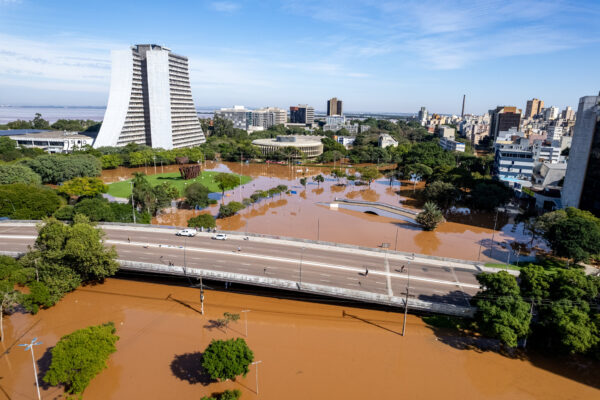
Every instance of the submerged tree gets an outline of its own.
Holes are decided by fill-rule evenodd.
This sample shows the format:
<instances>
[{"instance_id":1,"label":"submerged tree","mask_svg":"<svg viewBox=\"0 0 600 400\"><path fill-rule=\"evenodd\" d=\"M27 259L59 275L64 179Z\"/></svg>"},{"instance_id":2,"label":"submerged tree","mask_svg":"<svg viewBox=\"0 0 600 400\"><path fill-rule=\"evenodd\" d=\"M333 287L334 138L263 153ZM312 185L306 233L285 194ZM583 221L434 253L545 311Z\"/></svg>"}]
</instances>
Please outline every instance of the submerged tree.
<instances>
[{"instance_id":1,"label":"submerged tree","mask_svg":"<svg viewBox=\"0 0 600 400\"><path fill-rule=\"evenodd\" d=\"M222 340L213 340L206 349L203 355L202 366L208 373L212 379L223 380L229 379L234 380L237 376L241 375L245 376L249 371L249 366L254 359L253 353L241 337L236 339Z\"/></svg>"},{"instance_id":2,"label":"submerged tree","mask_svg":"<svg viewBox=\"0 0 600 400\"><path fill-rule=\"evenodd\" d=\"M440 223L444 221L444 218L442 212L436 204L432 202L426 202L423 208L423 211L417 215L416 220L418 223L422 225L423 229L427 231L431 231L435 229L438 225Z\"/></svg>"}]
</instances>

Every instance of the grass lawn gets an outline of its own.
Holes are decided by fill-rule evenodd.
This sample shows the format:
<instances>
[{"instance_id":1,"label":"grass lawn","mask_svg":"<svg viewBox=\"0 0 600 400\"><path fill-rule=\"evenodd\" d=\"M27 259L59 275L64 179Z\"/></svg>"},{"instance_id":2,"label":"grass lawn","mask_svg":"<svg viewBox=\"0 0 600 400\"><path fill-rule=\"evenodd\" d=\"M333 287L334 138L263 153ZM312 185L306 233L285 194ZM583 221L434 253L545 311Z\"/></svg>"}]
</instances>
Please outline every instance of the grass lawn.
<instances>
[{"instance_id":1,"label":"grass lawn","mask_svg":"<svg viewBox=\"0 0 600 400\"><path fill-rule=\"evenodd\" d=\"M148 175L147 178L151 185L155 186L165 182L169 182L179 190L181 195L183 196L184 187L194 182L200 183L207 187L212 192L221 192L217 184L214 180L215 176L221 172L213 171L203 171L197 178L189 180L185 180L180 176L179 172L165 173L153 175ZM109 184L108 194L115 197L126 198L131 195L131 189L130 180L129 180ZM251 177L242 175L241 180L242 184L246 184L252 180Z\"/></svg>"}]
</instances>

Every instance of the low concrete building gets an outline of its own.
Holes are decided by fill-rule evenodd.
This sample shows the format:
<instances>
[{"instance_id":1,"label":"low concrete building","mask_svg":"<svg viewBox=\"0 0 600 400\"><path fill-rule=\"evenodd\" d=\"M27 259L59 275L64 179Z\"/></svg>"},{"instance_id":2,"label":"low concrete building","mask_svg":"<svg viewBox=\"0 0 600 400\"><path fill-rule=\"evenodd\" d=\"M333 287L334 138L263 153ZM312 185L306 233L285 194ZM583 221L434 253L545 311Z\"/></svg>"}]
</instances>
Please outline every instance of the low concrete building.
<instances>
[{"instance_id":1,"label":"low concrete building","mask_svg":"<svg viewBox=\"0 0 600 400\"><path fill-rule=\"evenodd\" d=\"M379 147L384 148L391 147L389 146L397 147L398 143L393 137L388 134L380 134L379 136L378 143Z\"/></svg>"},{"instance_id":2,"label":"low concrete building","mask_svg":"<svg viewBox=\"0 0 600 400\"><path fill-rule=\"evenodd\" d=\"M222 108L214 112L214 116L222 118L231 121L233 124L234 128L246 130L252 125L252 112L241 105L236 105L232 108Z\"/></svg>"},{"instance_id":3,"label":"low concrete building","mask_svg":"<svg viewBox=\"0 0 600 400\"><path fill-rule=\"evenodd\" d=\"M438 127L438 132L440 137L443 138L454 139L455 137L455 132L456 132L455 128L448 126L442 125Z\"/></svg>"},{"instance_id":4,"label":"low concrete building","mask_svg":"<svg viewBox=\"0 0 600 400\"><path fill-rule=\"evenodd\" d=\"M567 163L555 163L545 162L535 166L534 170L533 175L534 188L543 189L547 187L558 187L560 182L565 176L567 167Z\"/></svg>"},{"instance_id":5,"label":"low concrete building","mask_svg":"<svg viewBox=\"0 0 600 400\"><path fill-rule=\"evenodd\" d=\"M339 143L343 145L347 149L352 146L356 139L356 137L348 136L334 136L334 139Z\"/></svg>"},{"instance_id":6,"label":"low concrete building","mask_svg":"<svg viewBox=\"0 0 600 400\"><path fill-rule=\"evenodd\" d=\"M76 132L58 131L45 131L47 132L30 133L15 135L9 135L9 138L16 141L18 146L29 148L40 148L49 153L68 153L82 148L87 145L92 146L94 138L89 136L80 134Z\"/></svg>"},{"instance_id":7,"label":"low concrete building","mask_svg":"<svg viewBox=\"0 0 600 400\"><path fill-rule=\"evenodd\" d=\"M440 146L445 150L449 151L453 151L464 152L466 148L465 144L461 142L458 142L455 140L444 137L442 137L439 142Z\"/></svg>"},{"instance_id":8,"label":"low concrete building","mask_svg":"<svg viewBox=\"0 0 600 400\"><path fill-rule=\"evenodd\" d=\"M274 138L257 139L251 142L260 148L263 155L268 155L288 147L298 148L306 157L311 158L317 157L323 153L323 143L321 142L322 136L307 136L291 135L289 136L278 136ZM295 156L292 158L301 158L301 156Z\"/></svg>"}]
</instances>

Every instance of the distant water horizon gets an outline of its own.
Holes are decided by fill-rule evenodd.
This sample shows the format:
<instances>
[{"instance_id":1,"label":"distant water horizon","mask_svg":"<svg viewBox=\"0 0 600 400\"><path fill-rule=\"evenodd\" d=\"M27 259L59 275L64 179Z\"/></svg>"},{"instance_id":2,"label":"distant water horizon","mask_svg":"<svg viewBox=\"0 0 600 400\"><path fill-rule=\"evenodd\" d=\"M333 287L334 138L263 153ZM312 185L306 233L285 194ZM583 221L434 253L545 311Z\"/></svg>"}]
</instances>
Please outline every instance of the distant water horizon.
<instances>
[{"instance_id":1,"label":"distant water horizon","mask_svg":"<svg viewBox=\"0 0 600 400\"><path fill-rule=\"evenodd\" d=\"M44 119L52 123L60 119L74 119L102 121L107 107L93 106L22 106L0 105L0 124L5 124L12 121L19 120L24 120L28 121L33 119L36 113L40 113ZM347 112L347 116L411 116L411 113L397 113L383 112L379 113L373 112ZM212 118L214 110L221 108L217 106L211 107L196 107L199 118ZM321 115L325 113L317 110L316 114Z\"/></svg>"}]
</instances>

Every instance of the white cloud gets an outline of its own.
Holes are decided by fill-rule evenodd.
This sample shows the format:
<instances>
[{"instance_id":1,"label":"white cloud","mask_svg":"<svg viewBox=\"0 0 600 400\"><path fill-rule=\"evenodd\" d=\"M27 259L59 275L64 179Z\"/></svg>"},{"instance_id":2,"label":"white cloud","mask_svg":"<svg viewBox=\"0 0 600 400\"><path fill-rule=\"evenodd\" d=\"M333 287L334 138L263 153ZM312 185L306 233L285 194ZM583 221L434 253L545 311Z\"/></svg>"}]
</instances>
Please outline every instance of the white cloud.
<instances>
[{"instance_id":1,"label":"white cloud","mask_svg":"<svg viewBox=\"0 0 600 400\"><path fill-rule=\"evenodd\" d=\"M227 1L216 1L218 2L213 2L211 3L211 7L215 10L221 12L233 12L241 8L241 4Z\"/></svg>"}]
</instances>

